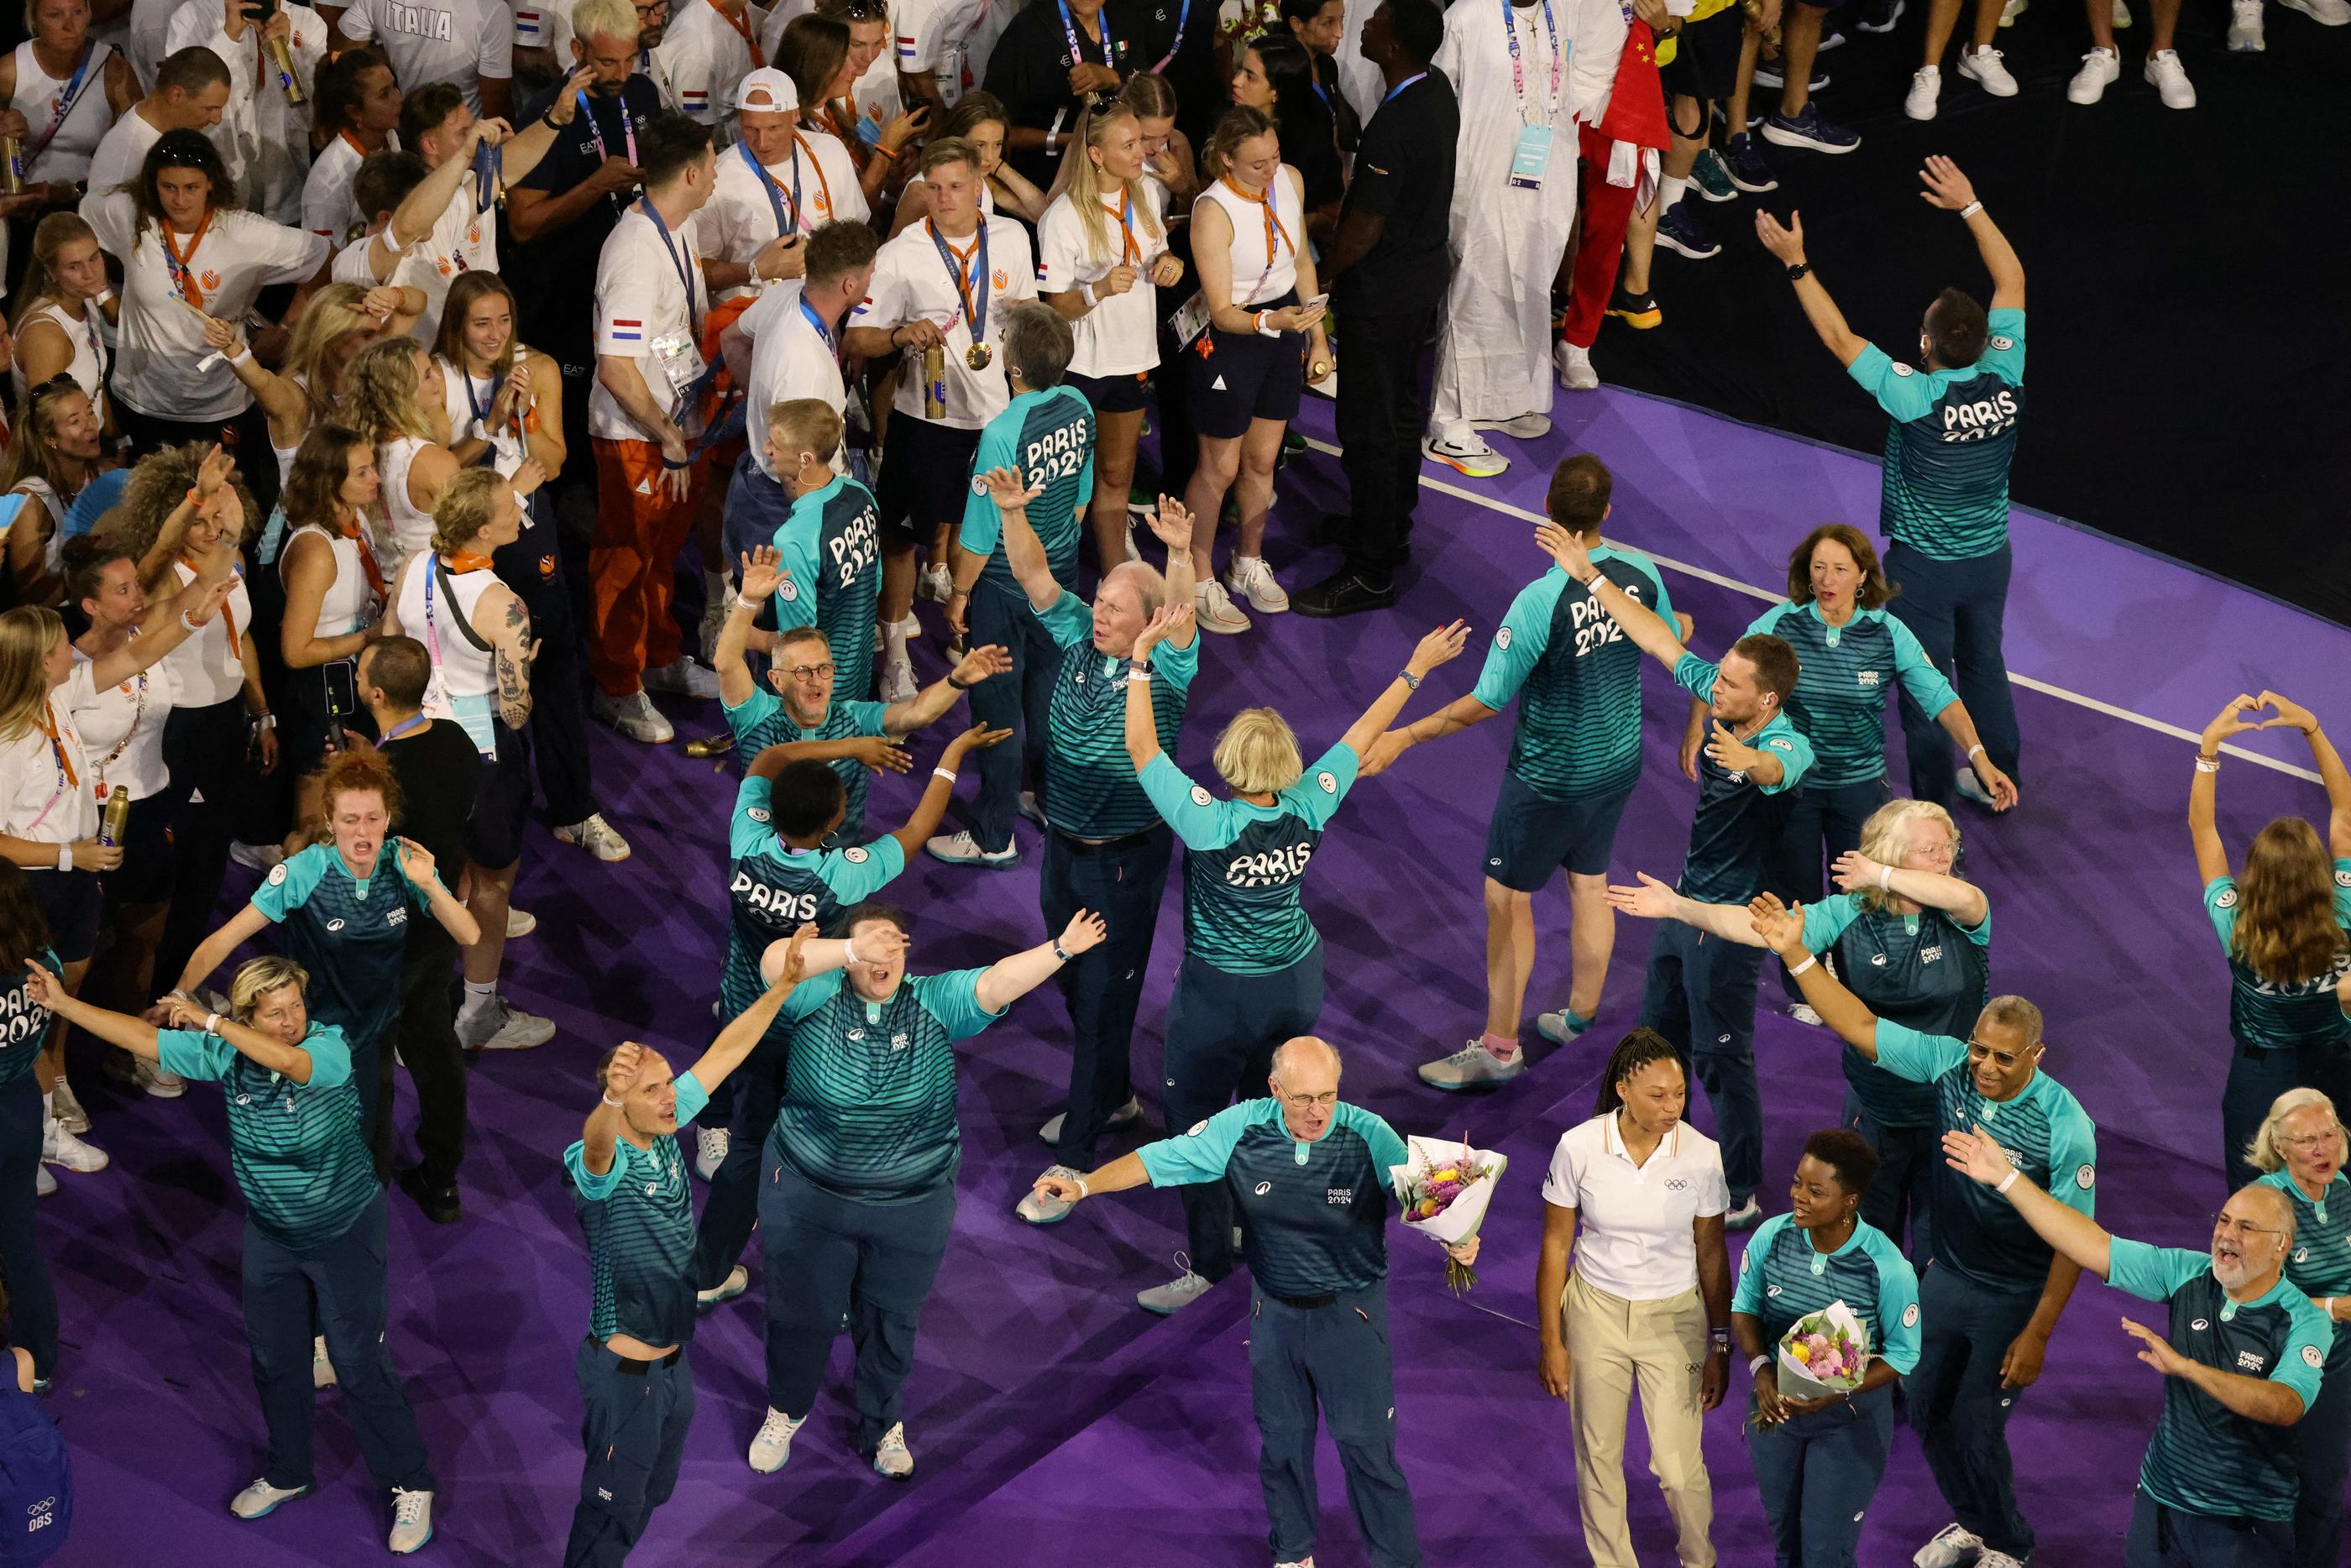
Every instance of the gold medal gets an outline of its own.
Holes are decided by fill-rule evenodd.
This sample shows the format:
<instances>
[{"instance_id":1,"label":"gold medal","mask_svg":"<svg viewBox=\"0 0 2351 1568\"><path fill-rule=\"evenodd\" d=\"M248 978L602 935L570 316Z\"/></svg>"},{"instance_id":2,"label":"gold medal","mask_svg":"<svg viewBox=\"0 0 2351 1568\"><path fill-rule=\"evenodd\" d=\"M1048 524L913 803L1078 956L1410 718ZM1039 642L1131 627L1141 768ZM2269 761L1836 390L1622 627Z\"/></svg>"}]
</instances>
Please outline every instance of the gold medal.
<instances>
[{"instance_id":1,"label":"gold medal","mask_svg":"<svg viewBox=\"0 0 2351 1568\"><path fill-rule=\"evenodd\" d=\"M984 371L992 361L992 348L984 342L973 344L967 353L966 361L973 371Z\"/></svg>"}]
</instances>

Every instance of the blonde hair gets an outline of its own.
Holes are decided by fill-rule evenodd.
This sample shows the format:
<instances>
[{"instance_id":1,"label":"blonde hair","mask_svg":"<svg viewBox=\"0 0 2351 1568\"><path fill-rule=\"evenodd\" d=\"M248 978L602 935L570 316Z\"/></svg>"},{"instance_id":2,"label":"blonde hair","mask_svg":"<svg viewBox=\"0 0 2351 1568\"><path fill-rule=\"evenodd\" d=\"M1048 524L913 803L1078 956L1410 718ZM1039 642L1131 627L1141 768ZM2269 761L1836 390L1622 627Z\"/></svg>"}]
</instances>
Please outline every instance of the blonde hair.
<instances>
[{"instance_id":1,"label":"blonde hair","mask_svg":"<svg viewBox=\"0 0 2351 1568\"><path fill-rule=\"evenodd\" d=\"M56 254L67 245L84 239L97 244L97 234L88 223L73 212L53 212L42 218L33 233L30 262L20 285L11 321L13 328L20 332L31 312L44 302L62 302L63 296L54 271Z\"/></svg>"},{"instance_id":2,"label":"blonde hair","mask_svg":"<svg viewBox=\"0 0 2351 1568\"><path fill-rule=\"evenodd\" d=\"M378 334L381 324L360 307L367 291L356 285L336 282L314 294L292 331L283 362L285 377L301 387L314 424L327 420L336 413L338 373L332 353L353 334Z\"/></svg>"},{"instance_id":3,"label":"blonde hair","mask_svg":"<svg viewBox=\"0 0 2351 1568\"><path fill-rule=\"evenodd\" d=\"M1162 231L1141 178L1119 183L1106 181L1102 171L1090 155L1063 159L1068 171L1065 192L1081 222L1089 260L1101 261L1125 254L1123 240L1113 248L1106 208L1111 195L1121 192L1143 216L1145 231L1156 238ZM1090 151L1100 149L1109 130L1122 121L1135 121L1139 131L1141 116L1133 105L1120 99L1097 109L1090 106L1081 113L1074 130L1075 139Z\"/></svg>"},{"instance_id":4,"label":"blonde hair","mask_svg":"<svg viewBox=\"0 0 2351 1568\"><path fill-rule=\"evenodd\" d=\"M491 468L470 466L460 471L445 486L431 512L434 525L433 546L437 553L452 554L489 526L499 493L509 486L508 480Z\"/></svg>"},{"instance_id":5,"label":"blonde hair","mask_svg":"<svg viewBox=\"0 0 2351 1568\"><path fill-rule=\"evenodd\" d=\"M2305 1086L2290 1089L2275 1098L2244 1150L2247 1162L2262 1172L2274 1172L2286 1165L2280 1135L2283 1124L2296 1114L2314 1109L2324 1113L2338 1136L2345 1134L2335 1105L2329 1096L2317 1089Z\"/></svg>"},{"instance_id":6,"label":"blonde hair","mask_svg":"<svg viewBox=\"0 0 2351 1568\"><path fill-rule=\"evenodd\" d=\"M843 432L843 418L821 399L803 398L775 402L767 412L767 426L780 450L794 452L807 451L821 461L830 461L840 447Z\"/></svg>"},{"instance_id":7,"label":"blonde hair","mask_svg":"<svg viewBox=\"0 0 2351 1568\"><path fill-rule=\"evenodd\" d=\"M1859 847L1861 854L1883 866L1898 867L1908 852L1907 828L1914 821L1926 820L1938 824L1949 834L1956 855L1960 840L1959 831L1949 811L1935 802L1911 799L1895 799L1876 808L1862 826ZM1872 887L1862 889L1857 896L1863 909L1872 913L1884 912L1892 896L1883 888Z\"/></svg>"},{"instance_id":8,"label":"blonde hair","mask_svg":"<svg viewBox=\"0 0 2351 1568\"><path fill-rule=\"evenodd\" d=\"M230 990L231 1017L239 1023L249 1023L262 996L289 984L305 991L309 975L304 967L289 959L273 955L251 959L236 971Z\"/></svg>"},{"instance_id":9,"label":"blonde hair","mask_svg":"<svg viewBox=\"0 0 2351 1568\"><path fill-rule=\"evenodd\" d=\"M1215 743L1212 763L1228 786L1240 794L1278 794L1297 783L1303 771L1303 759L1296 735L1286 721L1274 709L1260 706L1243 709L1228 722Z\"/></svg>"},{"instance_id":10,"label":"blonde hair","mask_svg":"<svg viewBox=\"0 0 2351 1568\"><path fill-rule=\"evenodd\" d=\"M632 42L641 36L642 26L632 0L580 0L572 12L571 26L574 36L580 41L584 56L587 40L600 36Z\"/></svg>"},{"instance_id":11,"label":"blonde hair","mask_svg":"<svg viewBox=\"0 0 2351 1568\"><path fill-rule=\"evenodd\" d=\"M46 662L65 633L64 620L52 609L36 606L19 606L0 614L0 743L14 742L32 729L52 694Z\"/></svg>"},{"instance_id":12,"label":"blonde hair","mask_svg":"<svg viewBox=\"0 0 2351 1568\"><path fill-rule=\"evenodd\" d=\"M434 440L434 431L418 400L422 378L420 363L429 351L413 338L403 336L372 342L351 358L345 374L346 388L341 411L342 420L380 445L404 437Z\"/></svg>"}]
</instances>

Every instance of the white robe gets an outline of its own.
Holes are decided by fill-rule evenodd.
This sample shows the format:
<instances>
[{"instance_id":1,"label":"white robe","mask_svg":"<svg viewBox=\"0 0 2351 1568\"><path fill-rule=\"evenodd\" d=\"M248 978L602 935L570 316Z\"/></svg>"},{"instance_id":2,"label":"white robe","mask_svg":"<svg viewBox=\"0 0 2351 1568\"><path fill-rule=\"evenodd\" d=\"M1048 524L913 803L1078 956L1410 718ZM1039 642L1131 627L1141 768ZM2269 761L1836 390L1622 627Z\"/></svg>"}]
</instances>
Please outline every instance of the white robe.
<instances>
[{"instance_id":1,"label":"white robe","mask_svg":"<svg viewBox=\"0 0 2351 1568\"><path fill-rule=\"evenodd\" d=\"M1550 0L1559 36L1545 26L1542 3L1508 8L1519 43L1525 86L1524 121L1514 87L1501 0L1458 0L1446 14L1444 40L1433 63L1453 81L1462 113L1449 230L1454 270L1442 322L1431 409L1431 434L1464 437L1471 421L1504 421L1552 408L1552 286L1565 252L1577 205L1577 140L1569 70L1578 0ZM1541 190L1513 186L1509 178L1522 121L1548 125L1554 135ZM1551 89L1553 59L1561 59L1560 88Z\"/></svg>"}]
</instances>

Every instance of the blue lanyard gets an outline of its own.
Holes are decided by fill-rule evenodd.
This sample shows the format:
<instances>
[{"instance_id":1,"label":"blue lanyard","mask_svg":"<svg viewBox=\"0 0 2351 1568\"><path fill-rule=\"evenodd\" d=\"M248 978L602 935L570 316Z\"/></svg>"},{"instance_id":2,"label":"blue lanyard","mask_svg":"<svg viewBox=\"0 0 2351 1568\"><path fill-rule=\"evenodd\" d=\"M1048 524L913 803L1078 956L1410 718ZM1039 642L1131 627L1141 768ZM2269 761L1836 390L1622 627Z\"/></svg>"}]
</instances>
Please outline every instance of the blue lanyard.
<instances>
[{"instance_id":1,"label":"blue lanyard","mask_svg":"<svg viewBox=\"0 0 2351 1568\"><path fill-rule=\"evenodd\" d=\"M1079 36L1074 26L1066 0L1056 0L1073 66L1083 61L1084 57ZM1105 7L1095 16L1104 64L1115 70L1114 46Z\"/></svg>"},{"instance_id":2,"label":"blue lanyard","mask_svg":"<svg viewBox=\"0 0 2351 1568\"><path fill-rule=\"evenodd\" d=\"M768 196L780 237L788 237L800 231L800 216L803 211L799 137L795 131L792 161L792 184L789 193L760 164L747 142L738 140L737 145L743 161ZM784 202L788 194L790 209L788 215Z\"/></svg>"},{"instance_id":3,"label":"blue lanyard","mask_svg":"<svg viewBox=\"0 0 2351 1568\"><path fill-rule=\"evenodd\" d=\"M990 278L987 256L987 220L981 216L969 287L962 266L946 242L928 219L924 220L944 265L956 284L963 311L969 324L971 341L976 347L984 341L986 335Z\"/></svg>"},{"instance_id":4,"label":"blue lanyard","mask_svg":"<svg viewBox=\"0 0 2351 1568\"><path fill-rule=\"evenodd\" d=\"M85 76L98 47L94 44L87 44L65 88L54 104L51 120L26 160L28 163L45 151L59 131L75 107L85 84Z\"/></svg>"},{"instance_id":5,"label":"blue lanyard","mask_svg":"<svg viewBox=\"0 0 2351 1568\"><path fill-rule=\"evenodd\" d=\"M483 146L476 149L473 163L473 175L475 184L476 214L487 211L494 201L502 196L502 149L492 146Z\"/></svg>"},{"instance_id":6,"label":"blue lanyard","mask_svg":"<svg viewBox=\"0 0 2351 1568\"><path fill-rule=\"evenodd\" d=\"M1183 0L1174 38L1168 51L1152 68L1152 74L1162 74L1182 48L1185 39L1185 33L1192 0Z\"/></svg>"},{"instance_id":7,"label":"blue lanyard","mask_svg":"<svg viewBox=\"0 0 2351 1568\"><path fill-rule=\"evenodd\" d=\"M397 724L384 733L380 743L388 743L422 728L428 721L428 716L421 711Z\"/></svg>"},{"instance_id":8,"label":"blue lanyard","mask_svg":"<svg viewBox=\"0 0 2351 1568\"><path fill-rule=\"evenodd\" d=\"M1515 30L1512 0L1500 0L1513 72L1514 92L1523 119L1526 94L1520 47ZM1541 0L1542 13L1552 47L1549 99L1546 109L1546 120L1557 111L1562 60L1551 0Z\"/></svg>"},{"instance_id":9,"label":"blue lanyard","mask_svg":"<svg viewBox=\"0 0 2351 1568\"><path fill-rule=\"evenodd\" d=\"M1416 74L1390 88L1382 100L1383 107L1414 84L1426 78L1427 72L1424 71Z\"/></svg>"},{"instance_id":10,"label":"blue lanyard","mask_svg":"<svg viewBox=\"0 0 2351 1568\"><path fill-rule=\"evenodd\" d=\"M803 294L799 302L800 311L838 362L840 353L834 332L808 303Z\"/></svg>"},{"instance_id":11,"label":"blue lanyard","mask_svg":"<svg viewBox=\"0 0 2351 1568\"><path fill-rule=\"evenodd\" d=\"M640 198L639 203L655 227L685 290L690 333L698 342L700 312L691 268L672 242L670 232L647 195Z\"/></svg>"}]
</instances>

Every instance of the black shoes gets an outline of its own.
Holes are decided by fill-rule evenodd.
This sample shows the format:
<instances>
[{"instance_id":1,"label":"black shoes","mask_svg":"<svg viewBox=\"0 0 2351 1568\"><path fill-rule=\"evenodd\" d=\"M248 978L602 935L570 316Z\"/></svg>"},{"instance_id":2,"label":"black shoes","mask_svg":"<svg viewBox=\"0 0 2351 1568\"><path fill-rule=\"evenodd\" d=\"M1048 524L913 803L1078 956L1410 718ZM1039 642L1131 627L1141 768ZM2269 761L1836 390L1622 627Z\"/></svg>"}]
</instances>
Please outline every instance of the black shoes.
<instances>
[{"instance_id":1,"label":"black shoes","mask_svg":"<svg viewBox=\"0 0 2351 1568\"><path fill-rule=\"evenodd\" d=\"M442 1188L428 1185L421 1167L409 1167L399 1171L396 1179L399 1186L417 1205L428 1219L438 1224L456 1223L463 1217L458 1191L454 1182Z\"/></svg>"},{"instance_id":2,"label":"black shoes","mask_svg":"<svg viewBox=\"0 0 2351 1568\"><path fill-rule=\"evenodd\" d=\"M1322 619L1390 607L1397 598L1392 577L1375 582L1355 573L1344 570L1293 597L1291 608L1303 615Z\"/></svg>"}]
</instances>

